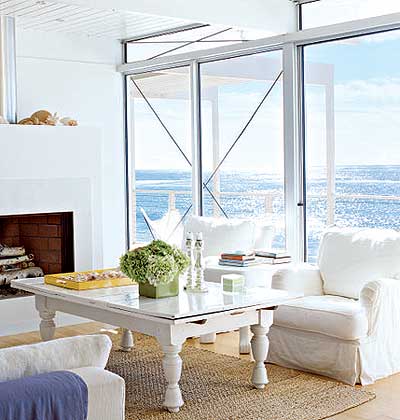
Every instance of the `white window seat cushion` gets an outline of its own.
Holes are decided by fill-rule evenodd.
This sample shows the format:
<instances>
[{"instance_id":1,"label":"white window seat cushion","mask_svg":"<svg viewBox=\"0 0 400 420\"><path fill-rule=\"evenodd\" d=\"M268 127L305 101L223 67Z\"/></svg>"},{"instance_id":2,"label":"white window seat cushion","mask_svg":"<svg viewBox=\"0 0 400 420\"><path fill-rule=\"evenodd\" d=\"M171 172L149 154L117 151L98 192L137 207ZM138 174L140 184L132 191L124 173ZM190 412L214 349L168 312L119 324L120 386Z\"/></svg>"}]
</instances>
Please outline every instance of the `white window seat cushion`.
<instances>
[{"instance_id":1,"label":"white window seat cushion","mask_svg":"<svg viewBox=\"0 0 400 420\"><path fill-rule=\"evenodd\" d=\"M345 340L356 340L366 336L368 331L368 320L364 309L359 302L354 300L337 296L325 295L323 296L309 296L298 299L288 304L283 305L278 308L274 315L274 325L305 331L318 333Z\"/></svg>"}]
</instances>

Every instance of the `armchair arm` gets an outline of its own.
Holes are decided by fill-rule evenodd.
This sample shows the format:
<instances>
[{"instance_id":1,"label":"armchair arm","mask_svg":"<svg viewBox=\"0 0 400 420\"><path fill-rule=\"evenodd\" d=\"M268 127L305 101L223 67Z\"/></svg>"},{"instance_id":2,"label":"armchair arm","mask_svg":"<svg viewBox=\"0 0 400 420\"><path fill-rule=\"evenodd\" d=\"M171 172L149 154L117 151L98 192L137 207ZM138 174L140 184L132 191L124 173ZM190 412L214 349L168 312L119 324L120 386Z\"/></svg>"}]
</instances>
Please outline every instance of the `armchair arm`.
<instances>
[{"instance_id":1,"label":"armchair arm","mask_svg":"<svg viewBox=\"0 0 400 420\"><path fill-rule=\"evenodd\" d=\"M395 279L387 278L382 278L375 281L368 282L361 291L360 296L360 302L366 312L368 320L368 336L376 335L379 329L383 328L386 332L391 326L395 326L396 331L400 322L400 309L399 305L400 299L400 281ZM397 331L395 332L393 327L393 333L397 335Z\"/></svg>"},{"instance_id":2,"label":"armchair arm","mask_svg":"<svg viewBox=\"0 0 400 420\"><path fill-rule=\"evenodd\" d=\"M322 280L319 268L314 265L303 263L305 264L300 264L278 270L273 276L272 281L272 287L274 288L303 293L305 296L312 295L322 295L323 293Z\"/></svg>"},{"instance_id":3,"label":"armchair arm","mask_svg":"<svg viewBox=\"0 0 400 420\"><path fill-rule=\"evenodd\" d=\"M0 350L0 382L43 373L59 370L67 370L85 367L96 367L104 369L107 362L112 345L110 338L105 335L90 335L65 338L29 345L7 348Z\"/></svg>"}]
</instances>

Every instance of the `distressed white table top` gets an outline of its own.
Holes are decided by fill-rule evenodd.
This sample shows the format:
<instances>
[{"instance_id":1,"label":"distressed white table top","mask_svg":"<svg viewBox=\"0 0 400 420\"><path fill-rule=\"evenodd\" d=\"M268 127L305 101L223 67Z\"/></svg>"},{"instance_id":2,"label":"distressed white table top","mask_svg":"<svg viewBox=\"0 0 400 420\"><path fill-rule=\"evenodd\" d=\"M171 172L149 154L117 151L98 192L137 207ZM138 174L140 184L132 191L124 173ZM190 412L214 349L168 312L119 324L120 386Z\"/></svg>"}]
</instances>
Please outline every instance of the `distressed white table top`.
<instances>
[{"instance_id":1,"label":"distressed white table top","mask_svg":"<svg viewBox=\"0 0 400 420\"><path fill-rule=\"evenodd\" d=\"M117 309L129 312L173 320L228 311L250 308L259 308L276 306L300 296L281 290L262 288L253 288L242 294L228 294L222 293L221 284L207 283L208 293L192 293L181 290L179 296L167 298L155 299L138 296L138 289L136 285L84 291L76 291L44 284L44 278L33 278L13 281L11 286L36 294L51 297L58 298L77 303L89 303L103 308Z\"/></svg>"}]
</instances>

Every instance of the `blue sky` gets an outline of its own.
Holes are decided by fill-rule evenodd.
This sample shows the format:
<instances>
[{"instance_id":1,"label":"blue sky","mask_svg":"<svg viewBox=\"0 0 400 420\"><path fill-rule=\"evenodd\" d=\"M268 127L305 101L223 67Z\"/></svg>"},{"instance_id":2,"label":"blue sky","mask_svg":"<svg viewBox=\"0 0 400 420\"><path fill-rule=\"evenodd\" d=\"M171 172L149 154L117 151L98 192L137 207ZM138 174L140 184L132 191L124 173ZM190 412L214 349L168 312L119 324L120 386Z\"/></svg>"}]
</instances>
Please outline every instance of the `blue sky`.
<instances>
[{"instance_id":1,"label":"blue sky","mask_svg":"<svg viewBox=\"0 0 400 420\"><path fill-rule=\"evenodd\" d=\"M400 164L400 46L400 31L396 31L328 43L324 43L306 47L305 52L306 63L324 63L332 65L334 70L335 100L335 123L336 157L337 164ZM310 87L306 88L308 156L311 165L325 164L326 145L321 140L325 135L325 109L324 96L321 88Z\"/></svg>"},{"instance_id":2,"label":"blue sky","mask_svg":"<svg viewBox=\"0 0 400 420\"><path fill-rule=\"evenodd\" d=\"M382 164L400 164L400 31L380 34L309 46L305 48L306 68L309 63L323 63L332 65L334 70L336 162L343 165ZM248 170L283 173L283 115L281 86L278 84L257 115L233 152L223 165L224 170ZM271 84L271 80L255 81L241 81L219 86L219 115L220 157L227 150ZM146 106L136 101L136 166L141 169L189 169L186 163ZM325 99L323 86L306 86L308 161L311 166L326 165L326 152ZM190 157L190 116L188 100L150 99L154 106L185 152ZM212 167L212 134L210 101L203 101L203 137L205 166ZM230 66L237 66L246 72L246 57L224 61L228 75ZM161 90L166 83L167 77L158 78ZM269 69L263 61L260 70L272 74ZM275 61L279 62L279 53L269 53ZM182 86L189 86L188 75Z\"/></svg>"},{"instance_id":3,"label":"blue sky","mask_svg":"<svg viewBox=\"0 0 400 420\"><path fill-rule=\"evenodd\" d=\"M335 81L340 82L356 79L365 79L381 77L400 77L400 31L393 31L385 33L355 38L338 42L323 43L306 47L306 58L310 61L322 63L335 64Z\"/></svg>"}]
</instances>

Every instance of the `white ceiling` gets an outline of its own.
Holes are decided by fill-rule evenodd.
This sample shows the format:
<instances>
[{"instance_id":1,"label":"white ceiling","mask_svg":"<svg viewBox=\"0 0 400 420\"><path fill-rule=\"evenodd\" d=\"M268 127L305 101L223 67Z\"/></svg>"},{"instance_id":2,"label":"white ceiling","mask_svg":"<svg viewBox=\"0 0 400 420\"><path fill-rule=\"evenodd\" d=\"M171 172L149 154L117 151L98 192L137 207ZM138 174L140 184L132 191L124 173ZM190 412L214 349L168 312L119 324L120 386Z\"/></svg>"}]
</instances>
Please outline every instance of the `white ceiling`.
<instances>
[{"instance_id":1,"label":"white ceiling","mask_svg":"<svg viewBox=\"0 0 400 420\"><path fill-rule=\"evenodd\" d=\"M125 39L186 25L191 22L181 19L165 17L112 9L100 9L46 0L0 0L0 14L15 17L18 28L52 32L59 32L94 37L106 37L110 39Z\"/></svg>"},{"instance_id":2,"label":"white ceiling","mask_svg":"<svg viewBox=\"0 0 400 420\"><path fill-rule=\"evenodd\" d=\"M0 15L6 15L15 17L19 28L51 32L59 32L94 37L105 37L109 39L128 39L195 23L205 23L252 30L260 30L271 35L295 30L295 10L293 2L289 0L134 0L0 0Z\"/></svg>"},{"instance_id":3,"label":"white ceiling","mask_svg":"<svg viewBox=\"0 0 400 420\"><path fill-rule=\"evenodd\" d=\"M56 2L62 2L75 5L88 6L101 9L112 8L157 16L169 17L204 23L240 28L266 31L277 34L296 30L296 8L293 0L52 0Z\"/></svg>"}]
</instances>

